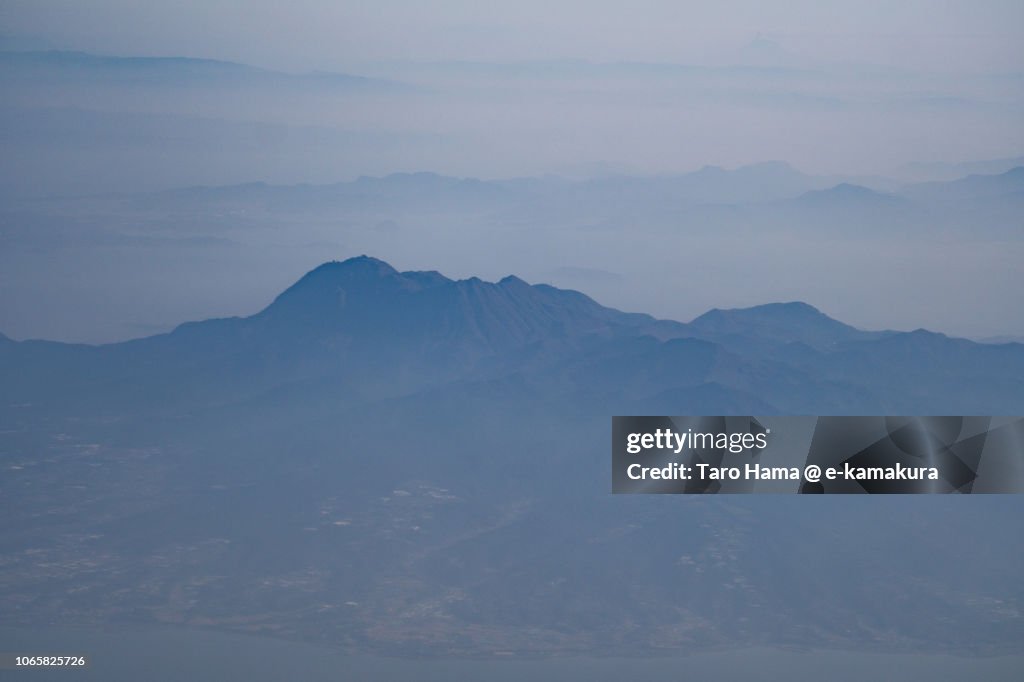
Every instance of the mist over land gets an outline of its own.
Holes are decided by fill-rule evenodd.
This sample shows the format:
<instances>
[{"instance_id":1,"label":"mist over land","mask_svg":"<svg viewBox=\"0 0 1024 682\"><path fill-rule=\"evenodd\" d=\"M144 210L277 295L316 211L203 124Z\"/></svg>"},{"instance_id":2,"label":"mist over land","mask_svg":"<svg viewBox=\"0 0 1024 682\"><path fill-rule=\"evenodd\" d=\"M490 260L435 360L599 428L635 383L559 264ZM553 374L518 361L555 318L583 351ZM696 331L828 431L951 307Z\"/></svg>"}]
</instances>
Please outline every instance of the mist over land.
<instances>
[{"instance_id":1,"label":"mist over land","mask_svg":"<svg viewBox=\"0 0 1024 682\"><path fill-rule=\"evenodd\" d=\"M499 279L508 274L585 291L607 305L686 322L714 307L738 307L801 299L861 328L913 330L920 327L971 338L1015 336L1024 325L1017 294L1024 251L1020 219L1024 205L1024 169L926 183L897 183L886 179L809 175L779 161L730 169L707 167L691 173L657 176L613 176L585 180L548 177L488 181L421 173L366 177L345 183L290 185L255 183L77 197L9 200L0 211L0 276L5 294L0 302L0 326L10 337L95 342L122 340L167 330L188 319L252 313L300 272L324 261L372 252L408 269L442 269L457 276Z\"/></svg>"},{"instance_id":2,"label":"mist over land","mask_svg":"<svg viewBox=\"0 0 1024 682\"><path fill-rule=\"evenodd\" d=\"M173 624L319 643L356 653L444 658L692 653L759 646L978 656L1020 654L1021 497L976 495L966 501L893 496L851 499L626 497L608 495L607 432L609 414L937 414L1024 412L1024 345L980 344L919 330L911 333L858 331L801 302L710 312L687 324L604 308L583 294L508 277L496 282L451 279L435 271L400 271L366 256L323 264L301 278L255 315L188 323L164 335L97 347L0 338L3 497L12 503L1 537L0 598L7 625L96 627Z\"/></svg>"},{"instance_id":3,"label":"mist over land","mask_svg":"<svg viewBox=\"0 0 1024 682\"><path fill-rule=\"evenodd\" d=\"M711 309L801 299L861 328L930 329L973 338L1020 336L1024 325L1014 293L1020 283L1022 175L1024 80L1008 67L888 68L802 56L761 35L710 63L551 59L354 62L362 71L291 70L185 57L119 57L76 51L9 51L0 53L2 139L0 233L0 328L13 337L105 342L166 330L188 319L252 312L300 272L324 261L371 252L401 266L492 278L510 274L585 290L606 304L685 321Z\"/></svg>"},{"instance_id":4,"label":"mist over land","mask_svg":"<svg viewBox=\"0 0 1024 682\"><path fill-rule=\"evenodd\" d=\"M983 670L1015 680L1024 641L1024 516L1021 496L611 496L607 477L610 414L813 414L1000 415L1024 413L1024 35L1024 7L1014 1L721 3L549 1L506 3L175 2L168 5L9 0L0 7L0 553L0 626L36 650L89 641L102 653L137 641L140 660L114 673L97 660L94 674L124 680L171 654L189 679L220 678L231 663L204 650L253 647L277 663L322 645L326 678L345 660L370 676L404 679L468 669L495 678L494 659L527 664L534 679L621 669L657 671L659 656L709 654L708 675L775 677L781 649L813 652L788 661L797 680L830 665L933 677Z\"/></svg>"}]
</instances>

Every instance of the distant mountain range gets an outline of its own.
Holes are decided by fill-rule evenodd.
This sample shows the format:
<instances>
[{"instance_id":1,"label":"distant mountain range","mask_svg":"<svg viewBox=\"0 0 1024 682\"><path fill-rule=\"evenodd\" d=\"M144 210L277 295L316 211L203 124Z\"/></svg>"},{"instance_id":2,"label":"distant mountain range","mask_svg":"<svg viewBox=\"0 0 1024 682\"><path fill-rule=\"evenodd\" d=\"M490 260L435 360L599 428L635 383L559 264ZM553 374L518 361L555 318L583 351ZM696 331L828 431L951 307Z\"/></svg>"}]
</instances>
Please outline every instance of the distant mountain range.
<instances>
[{"instance_id":1,"label":"distant mountain range","mask_svg":"<svg viewBox=\"0 0 1024 682\"><path fill-rule=\"evenodd\" d=\"M807 205L827 207L831 208L843 205L854 206L879 206L894 206L905 200L893 195L880 192L862 186L849 183L841 183L825 190L812 190L801 196L800 200Z\"/></svg>"},{"instance_id":2,"label":"distant mountain range","mask_svg":"<svg viewBox=\"0 0 1024 682\"><path fill-rule=\"evenodd\" d=\"M1016 166L1002 173L989 175L983 174L974 174L946 182L930 182L913 185L906 190L907 195L916 199L927 199L951 202L973 199L992 199L1008 196L1019 196L1024 193L1024 166Z\"/></svg>"},{"instance_id":3,"label":"distant mountain range","mask_svg":"<svg viewBox=\"0 0 1024 682\"><path fill-rule=\"evenodd\" d=\"M933 203L966 200L1013 201L1024 193L1024 166L994 175L975 175L947 182L933 182L901 185L883 178L851 178L808 175L783 162L764 162L730 170L710 165L694 172L659 176L612 176L582 181L556 178L524 178L504 180L485 180L446 176L428 172L391 174L383 177L362 177L354 181L320 185L277 185L258 183L216 187L191 187L139 196L139 201L151 206L172 206L244 202L278 210L312 211L341 206L355 207L386 203L406 206L410 201L436 205L460 204L505 206L526 200L550 208L552 204L599 206L627 206L635 210L654 203L661 210L681 207L789 202L796 207L836 210L863 209L904 212L916 205L919 209Z\"/></svg>"},{"instance_id":4,"label":"distant mountain range","mask_svg":"<svg viewBox=\"0 0 1024 682\"><path fill-rule=\"evenodd\" d=\"M1024 344L984 345L920 330L912 333L859 331L799 302L709 312L686 324L608 309L581 293L507 277L497 282L450 279L436 272L399 272L383 261L363 256L316 267L254 316L188 323L167 334L98 347L0 338L0 489L7 521L0 530L0 624L87 626L170 624L255 633L404 656L568 655L587 651L630 655L767 645L974 654L1018 653L1023 639L1020 544L1006 540L1024 533L1019 499L925 500L620 498L609 495L608 432L611 414L1019 414L1024 412Z\"/></svg>"},{"instance_id":5,"label":"distant mountain range","mask_svg":"<svg viewBox=\"0 0 1024 682\"><path fill-rule=\"evenodd\" d=\"M950 163L922 163L908 164L896 170L899 176L919 181L930 181L953 180L970 175L987 175L1000 174L1017 167L1024 166L1024 155L1006 158L972 162Z\"/></svg>"},{"instance_id":6,"label":"distant mountain range","mask_svg":"<svg viewBox=\"0 0 1024 682\"><path fill-rule=\"evenodd\" d=\"M394 81L333 72L286 73L227 61L181 57L133 57L109 56L73 51L0 51L0 82L33 86L55 81L65 81L83 85L94 84L140 86L150 85L157 86L191 85L225 87L254 86L311 87L362 92L413 91L415 87Z\"/></svg>"},{"instance_id":7,"label":"distant mountain range","mask_svg":"<svg viewBox=\"0 0 1024 682\"><path fill-rule=\"evenodd\" d=\"M530 376L540 395L569 398L604 396L610 409L629 411L633 401L647 401L657 394L714 384L731 397L722 405L701 402L665 405L663 412L743 410L740 395L758 395L758 408L785 413L862 413L875 411L914 414L949 411L963 414L1024 410L1024 346L981 344L929 332L864 332L836 321L804 303L777 304L730 311L714 310L687 324L607 309L579 292L528 284L512 275L494 284L474 279L454 281L436 272L399 272L381 261L366 256L323 265L307 274L258 315L184 324L171 333L123 343L92 347L37 341L3 342L0 365L7 379L0 391L10 403L56 395L67 401L77 397L95 409L106 400L146 393L158 403L189 385L188 401L234 389L233 381L264 390L293 381L336 374L354 387L387 384L395 396L440 382L495 380L511 374ZM632 368L626 382L622 367Z\"/></svg>"}]
</instances>

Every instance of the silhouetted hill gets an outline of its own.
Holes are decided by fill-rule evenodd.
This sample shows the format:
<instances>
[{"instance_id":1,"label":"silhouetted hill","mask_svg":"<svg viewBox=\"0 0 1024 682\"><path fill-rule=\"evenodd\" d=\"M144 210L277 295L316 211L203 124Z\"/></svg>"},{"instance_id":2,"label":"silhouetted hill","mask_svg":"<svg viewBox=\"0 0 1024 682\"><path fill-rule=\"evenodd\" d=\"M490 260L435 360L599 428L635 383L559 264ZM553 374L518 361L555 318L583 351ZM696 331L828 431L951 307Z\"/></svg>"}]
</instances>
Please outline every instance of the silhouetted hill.
<instances>
[{"instance_id":1,"label":"silhouetted hill","mask_svg":"<svg viewBox=\"0 0 1024 682\"><path fill-rule=\"evenodd\" d=\"M1000 174L1019 166L1024 166L1024 156L1012 157L971 162L949 163L938 162L926 163L913 163L907 164L898 169L901 176L905 176L922 181L951 181L971 175L993 175Z\"/></svg>"},{"instance_id":2,"label":"silhouetted hill","mask_svg":"<svg viewBox=\"0 0 1024 682\"><path fill-rule=\"evenodd\" d=\"M906 202L901 198L896 196L875 191L865 187L848 183L842 183L828 189L810 191L800 197L800 201L806 205L821 208L846 208L876 206L897 206Z\"/></svg>"},{"instance_id":3,"label":"silhouetted hill","mask_svg":"<svg viewBox=\"0 0 1024 682\"><path fill-rule=\"evenodd\" d=\"M690 323L691 329L705 336L721 339L735 337L750 341L771 341L787 343L801 343L823 350L843 344L875 337L875 333L863 332L829 317L810 305L800 302L790 302L764 305L743 309L724 310L714 309L698 317Z\"/></svg>"},{"instance_id":4,"label":"silhouetted hill","mask_svg":"<svg viewBox=\"0 0 1024 682\"><path fill-rule=\"evenodd\" d=\"M436 272L399 272L383 261L364 256L318 266L254 316L184 324L170 333L129 342L92 347L40 342L7 343L0 346L0 364L9 376L2 394L12 400L46 399L95 409L169 405L199 401L225 401L291 384L313 382L339 399L368 395L399 395L450 382L492 380L512 374L527 377L539 397L585 402L599 410L620 408L708 383L736 393L725 402L736 407L739 395L758 396L757 405L772 405L781 412L810 412L827 405L832 413L869 412L883 399L895 411L914 413L938 401L954 412L1005 411L1024 404L1022 385L1024 354L1019 346L989 346L933 334L859 331L803 303L772 304L739 310L713 310L686 324L608 309L579 292L526 283L512 275L496 283L476 279L452 280Z\"/></svg>"},{"instance_id":5,"label":"silhouetted hill","mask_svg":"<svg viewBox=\"0 0 1024 682\"><path fill-rule=\"evenodd\" d=\"M820 184L822 180L803 173L782 161L771 161L744 166L731 170L715 166L707 166L695 172L677 176L678 190L688 192L696 203L730 203L768 200L796 195Z\"/></svg>"},{"instance_id":6,"label":"silhouetted hill","mask_svg":"<svg viewBox=\"0 0 1024 682\"><path fill-rule=\"evenodd\" d=\"M436 272L398 272L382 261L364 256L326 264L307 274L251 320L254 325L270 327L284 334L310 330L341 332L353 340L363 340L375 349L392 341L417 347L441 346L467 352L472 347L484 353L498 353L531 343L556 341L593 334L614 333L617 328L627 328L635 332L657 326L653 317L625 314L601 306L583 294L541 285L534 287L511 275L494 284L475 278L453 281Z\"/></svg>"},{"instance_id":7,"label":"silhouetted hill","mask_svg":"<svg viewBox=\"0 0 1024 682\"><path fill-rule=\"evenodd\" d=\"M396 173L381 177L364 176L350 182L316 185L274 185L255 183L218 187L193 187L157 193L138 200L150 206L184 206L248 203L274 210L309 211L343 207L356 208L397 205L404 208L447 207L538 210L537 203L548 211L589 213L598 207L646 211L653 205L672 207L720 203L753 202L796 197L811 189L826 186L830 180L805 174L782 162L765 162L732 169L710 166L688 173L638 177L617 175L575 182L559 178L523 178L504 180L485 180L453 177L428 172Z\"/></svg>"},{"instance_id":8,"label":"silhouetted hill","mask_svg":"<svg viewBox=\"0 0 1024 682\"><path fill-rule=\"evenodd\" d=\"M1002 197L1021 195L1024 191L1024 166L1019 166L1002 173L989 175L977 174L946 182L929 182L909 186L902 192L907 196L919 200L927 200L945 202L971 200L990 200Z\"/></svg>"}]
</instances>

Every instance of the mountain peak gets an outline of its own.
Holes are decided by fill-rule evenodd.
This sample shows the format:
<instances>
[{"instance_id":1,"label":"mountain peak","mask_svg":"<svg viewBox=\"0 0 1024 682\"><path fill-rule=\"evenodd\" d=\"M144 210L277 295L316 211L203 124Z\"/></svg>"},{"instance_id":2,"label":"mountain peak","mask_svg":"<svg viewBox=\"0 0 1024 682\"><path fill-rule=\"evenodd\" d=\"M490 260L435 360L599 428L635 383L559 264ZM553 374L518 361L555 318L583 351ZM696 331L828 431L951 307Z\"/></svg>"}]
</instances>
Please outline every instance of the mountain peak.
<instances>
[{"instance_id":1,"label":"mountain peak","mask_svg":"<svg viewBox=\"0 0 1024 682\"><path fill-rule=\"evenodd\" d=\"M655 322L645 315L631 315L603 307L581 293L539 285L531 285L512 274L495 283L475 277L459 280L450 279L437 272L400 272L384 261L366 255L327 263L310 271L262 311L245 323L273 331L273 338L304 338L318 344L354 348L417 347L423 352L474 355L536 342L580 338L588 334L616 334L622 329L651 326Z\"/></svg>"},{"instance_id":2,"label":"mountain peak","mask_svg":"<svg viewBox=\"0 0 1024 682\"><path fill-rule=\"evenodd\" d=\"M725 309L715 308L694 319L690 324L697 324L704 320L723 319L740 319L809 320L838 322L810 304L800 301L793 301L764 304L743 308Z\"/></svg>"},{"instance_id":3,"label":"mountain peak","mask_svg":"<svg viewBox=\"0 0 1024 682\"><path fill-rule=\"evenodd\" d=\"M514 275L509 275L499 280L498 285L505 287L515 287L530 286L529 284L520 278Z\"/></svg>"},{"instance_id":4,"label":"mountain peak","mask_svg":"<svg viewBox=\"0 0 1024 682\"><path fill-rule=\"evenodd\" d=\"M738 336L785 342L798 341L817 348L829 347L836 343L858 337L865 333L830 317L811 305L800 301L759 305L750 308L730 309L714 309L696 318L689 325L704 336Z\"/></svg>"},{"instance_id":5,"label":"mountain peak","mask_svg":"<svg viewBox=\"0 0 1024 682\"><path fill-rule=\"evenodd\" d=\"M348 292L358 293L362 296L369 294L378 295L384 291L403 288L403 283L397 270L384 261L365 255L339 261L332 261L322 264L306 274L276 298L272 304L261 313L264 317L294 320L297 316L312 322L318 315L325 315L332 309L346 306Z\"/></svg>"},{"instance_id":6,"label":"mountain peak","mask_svg":"<svg viewBox=\"0 0 1024 682\"><path fill-rule=\"evenodd\" d=\"M864 186L846 182L844 182L827 189L810 191L804 196L821 196L825 195L863 197L878 195L879 193Z\"/></svg>"},{"instance_id":7,"label":"mountain peak","mask_svg":"<svg viewBox=\"0 0 1024 682\"><path fill-rule=\"evenodd\" d=\"M830 205L838 204L842 205L851 204L889 205L903 202L904 200L897 196L876 191L867 187L847 182L843 182L826 189L808 191L799 198L801 202L812 205L817 205L821 204Z\"/></svg>"},{"instance_id":8,"label":"mountain peak","mask_svg":"<svg viewBox=\"0 0 1024 682\"><path fill-rule=\"evenodd\" d=\"M796 317L807 318L824 319L835 321L831 318L812 305L802 301L792 301L788 302L783 302L764 304L749 308L746 310L770 313L776 313Z\"/></svg>"},{"instance_id":9,"label":"mountain peak","mask_svg":"<svg viewBox=\"0 0 1024 682\"><path fill-rule=\"evenodd\" d=\"M333 261L326 263L320 267L328 267L335 266L348 269L356 269L378 271L382 271L389 274L398 272L391 265L380 259L365 254L349 258L342 261Z\"/></svg>"},{"instance_id":10,"label":"mountain peak","mask_svg":"<svg viewBox=\"0 0 1024 682\"><path fill-rule=\"evenodd\" d=\"M297 282L295 287L306 281L319 280L326 277L333 278L341 277L351 279L359 278L360 279L385 277L399 274L397 270L385 261L366 255L362 255L339 261L329 261L313 269Z\"/></svg>"}]
</instances>

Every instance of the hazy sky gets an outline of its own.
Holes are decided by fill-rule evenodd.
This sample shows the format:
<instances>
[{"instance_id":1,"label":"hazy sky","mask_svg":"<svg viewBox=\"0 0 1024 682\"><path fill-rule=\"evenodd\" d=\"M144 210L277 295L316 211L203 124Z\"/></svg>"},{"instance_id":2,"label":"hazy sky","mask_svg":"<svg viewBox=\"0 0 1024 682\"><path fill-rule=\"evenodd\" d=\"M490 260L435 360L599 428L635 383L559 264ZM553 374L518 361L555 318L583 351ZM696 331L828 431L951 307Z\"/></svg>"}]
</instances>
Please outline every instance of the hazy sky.
<instances>
[{"instance_id":1,"label":"hazy sky","mask_svg":"<svg viewBox=\"0 0 1024 682\"><path fill-rule=\"evenodd\" d=\"M452 225L453 214L360 214L358 209L318 215L305 227L296 216L227 205L190 213L187 206L136 214L133 207L35 202L32 198L149 191L200 185L330 183L409 170L490 179L554 174L572 177L690 172L710 163L729 168L782 159L804 172L892 190L880 175L922 179L956 162L1016 158L1024 154L1024 0L844 0L840 2L526 0L492 3L464 0L350 2L197 0L169 2L0 0L0 50L64 49L122 56L177 56L222 59L287 71L328 70L383 77L402 84L362 90L346 79L256 76L199 65L10 56L0 63L0 197L10 198L0 211L0 331L17 336L96 340L124 338L189 319L252 311L321 260L367 252L412 268L440 268L455 276L516 274L545 282L562 267L613 273L600 281L564 281L619 307L685 320L710 308L796 299L810 301L848 322L870 328L920 326L973 336L1021 333L1019 220L1014 205L971 205L921 250L918 235L935 221L915 216L912 231L860 242L860 223L838 235L837 216L808 217L800 240L783 249L770 230L749 241L724 236L701 247L710 269L679 268L665 233L683 254L694 248L692 230L705 225L655 205L653 215L597 215L540 209L518 221L496 209ZM426 62L512 62L560 60L667 62L713 68L531 64L511 67ZM620 257L625 235L653 234L649 251L667 259L627 264ZM768 225L752 210L725 227Z\"/></svg>"},{"instance_id":2,"label":"hazy sky","mask_svg":"<svg viewBox=\"0 0 1024 682\"><path fill-rule=\"evenodd\" d=\"M612 2L605 0L521 0L513 2L378 0L371 2L232 0L181 0L171 3L132 2L119 0L4 0L0 5L0 30L9 46L81 49L119 54L201 56L242 61L279 68L350 68L362 62L382 60L511 60L566 58L727 63L736 58L736 51L760 32L798 54L814 59L852 61L917 68L1018 70L1024 59L1024 4L1018 0L914 0L897 3L885 0L764 2L757 0L730 0L700 3L659 0Z\"/></svg>"}]
</instances>

